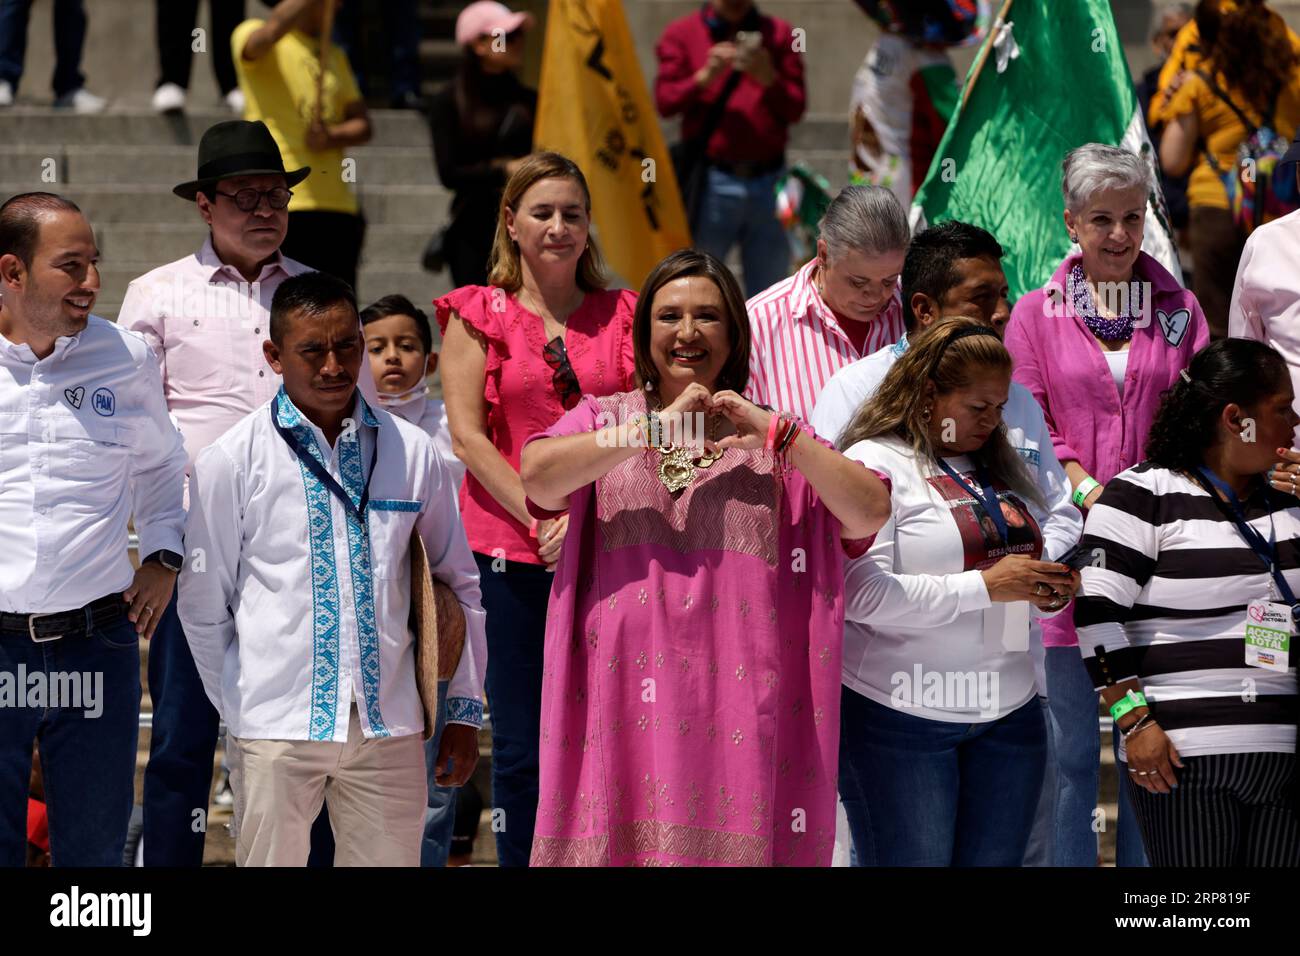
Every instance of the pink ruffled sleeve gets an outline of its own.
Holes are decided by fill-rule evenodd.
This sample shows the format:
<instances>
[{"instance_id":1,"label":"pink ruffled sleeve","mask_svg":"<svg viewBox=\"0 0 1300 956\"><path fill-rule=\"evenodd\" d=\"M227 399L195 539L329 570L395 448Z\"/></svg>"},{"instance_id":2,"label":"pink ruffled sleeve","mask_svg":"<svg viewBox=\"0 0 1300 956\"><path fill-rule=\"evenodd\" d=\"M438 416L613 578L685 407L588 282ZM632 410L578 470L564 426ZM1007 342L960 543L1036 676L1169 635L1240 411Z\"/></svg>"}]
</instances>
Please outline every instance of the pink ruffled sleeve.
<instances>
[{"instance_id":1,"label":"pink ruffled sleeve","mask_svg":"<svg viewBox=\"0 0 1300 956\"><path fill-rule=\"evenodd\" d=\"M435 299L433 303L440 332L444 337L453 312L467 325L474 329L487 341L484 395L490 405L500 405L499 379L503 356L506 350L502 320L506 312L492 307L499 302L502 306L509 307L509 296L504 290L483 286L464 286Z\"/></svg>"},{"instance_id":2,"label":"pink ruffled sleeve","mask_svg":"<svg viewBox=\"0 0 1300 956\"><path fill-rule=\"evenodd\" d=\"M633 323L638 294L635 290L624 289L619 291L619 296L615 314L616 320L621 326L621 340L620 359L623 375L622 390L628 391L636 389L636 379Z\"/></svg>"}]
</instances>

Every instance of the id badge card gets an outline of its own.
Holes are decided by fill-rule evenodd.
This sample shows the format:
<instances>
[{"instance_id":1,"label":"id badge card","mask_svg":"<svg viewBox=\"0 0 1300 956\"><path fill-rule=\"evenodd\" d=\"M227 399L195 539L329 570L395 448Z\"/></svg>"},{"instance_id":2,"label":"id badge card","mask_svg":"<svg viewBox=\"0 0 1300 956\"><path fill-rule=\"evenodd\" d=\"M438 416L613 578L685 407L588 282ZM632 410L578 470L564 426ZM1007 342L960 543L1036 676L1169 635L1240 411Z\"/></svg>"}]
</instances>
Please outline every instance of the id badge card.
<instances>
[{"instance_id":1,"label":"id badge card","mask_svg":"<svg viewBox=\"0 0 1300 956\"><path fill-rule=\"evenodd\" d=\"M1289 649L1292 633L1291 607L1283 603L1258 600L1249 602L1245 630L1245 661L1247 665L1284 673L1289 669Z\"/></svg>"},{"instance_id":2,"label":"id badge card","mask_svg":"<svg viewBox=\"0 0 1300 956\"><path fill-rule=\"evenodd\" d=\"M996 656L1008 653L1028 652L1030 631L1030 602L1012 602L997 602L983 611L983 647L985 655Z\"/></svg>"}]
</instances>

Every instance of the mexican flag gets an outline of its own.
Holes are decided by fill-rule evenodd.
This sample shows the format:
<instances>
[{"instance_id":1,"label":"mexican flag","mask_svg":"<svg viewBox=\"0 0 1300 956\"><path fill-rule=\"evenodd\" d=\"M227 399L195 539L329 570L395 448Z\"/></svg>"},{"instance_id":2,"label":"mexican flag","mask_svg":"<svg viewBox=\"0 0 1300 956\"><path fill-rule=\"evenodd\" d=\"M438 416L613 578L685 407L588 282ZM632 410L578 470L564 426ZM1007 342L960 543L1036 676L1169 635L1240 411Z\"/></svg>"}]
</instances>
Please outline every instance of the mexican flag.
<instances>
[{"instance_id":1,"label":"mexican flag","mask_svg":"<svg viewBox=\"0 0 1300 956\"><path fill-rule=\"evenodd\" d=\"M1013 301L1028 291L1043 286L1072 247L1062 218L1061 163L1069 150L1090 142L1120 146L1148 159L1153 172L1143 248L1182 281L1175 248L1155 169L1155 158L1107 0L1005 0L964 85L962 103L949 124L924 181L914 198L911 215L914 231L944 220L957 219L987 228L1005 248L1003 263Z\"/></svg>"}]
</instances>

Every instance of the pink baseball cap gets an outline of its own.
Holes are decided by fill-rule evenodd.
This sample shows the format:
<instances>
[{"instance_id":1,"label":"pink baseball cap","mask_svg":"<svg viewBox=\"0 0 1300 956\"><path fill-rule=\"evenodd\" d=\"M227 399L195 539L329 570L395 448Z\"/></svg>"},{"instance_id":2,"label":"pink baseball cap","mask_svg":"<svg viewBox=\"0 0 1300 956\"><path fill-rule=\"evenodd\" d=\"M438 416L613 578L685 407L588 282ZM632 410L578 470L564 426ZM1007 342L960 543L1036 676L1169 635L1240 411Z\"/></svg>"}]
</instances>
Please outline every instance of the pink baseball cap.
<instances>
[{"instance_id":1,"label":"pink baseball cap","mask_svg":"<svg viewBox=\"0 0 1300 956\"><path fill-rule=\"evenodd\" d=\"M480 37L492 34L494 30L500 29L507 35L522 26L531 27L534 22L533 14L526 12L513 12L503 4L492 0L478 0L464 8L458 16L455 27L455 42L462 47L472 43Z\"/></svg>"}]
</instances>

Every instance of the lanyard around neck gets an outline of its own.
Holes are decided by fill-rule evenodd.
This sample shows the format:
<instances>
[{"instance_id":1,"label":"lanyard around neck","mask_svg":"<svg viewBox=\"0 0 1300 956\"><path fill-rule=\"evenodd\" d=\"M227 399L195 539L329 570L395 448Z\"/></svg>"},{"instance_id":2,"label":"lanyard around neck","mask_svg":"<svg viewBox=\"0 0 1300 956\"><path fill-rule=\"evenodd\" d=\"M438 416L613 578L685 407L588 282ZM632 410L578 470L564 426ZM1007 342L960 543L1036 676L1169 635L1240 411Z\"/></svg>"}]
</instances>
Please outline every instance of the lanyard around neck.
<instances>
[{"instance_id":1,"label":"lanyard around neck","mask_svg":"<svg viewBox=\"0 0 1300 956\"><path fill-rule=\"evenodd\" d=\"M1008 526L995 491L992 487L990 479L982 463L976 461L976 474L980 485L978 489L968 484L964 478L941 457L937 460L942 470L964 491L971 495L979 504L981 508L994 523L1004 545L1009 544Z\"/></svg>"},{"instance_id":2,"label":"lanyard around neck","mask_svg":"<svg viewBox=\"0 0 1300 956\"><path fill-rule=\"evenodd\" d=\"M276 402L271 402L271 416L274 427L293 451L303 465L335 495L348 511L352 512L364 529L366 525L365 513L368 505L370 481L373 477L377 460L378 442L378 434L376 434L370 462L370 467L365 479L359 503L355 502L345 491L316 457L305 448L293 430L281 424L276 416ZM359 446L360 438L358 433L357 440Z\"/></svg>"},{"instance_id":3,"label":"lanyard around neck","mask_svg":"<svg viewBox=\"0 0 1300 956\"><path fill-rule=\"evenodd\" d=\"M1206 489L1215 503L1221 503L1213 489L1221 491L1226 499L1227 509L1239 532L1259 558L1265 563L1283 601L1293 608L1293 618L1299 610L1295 594L1278 567L1275 527L1271 511L1269 515L1270 525L1270 537L1266 540L1261 533L1246 522L1242 504L1233 489L1205 466L1198 468L1199 476L1212 487Z\"/></svg>"}]
</instances>

